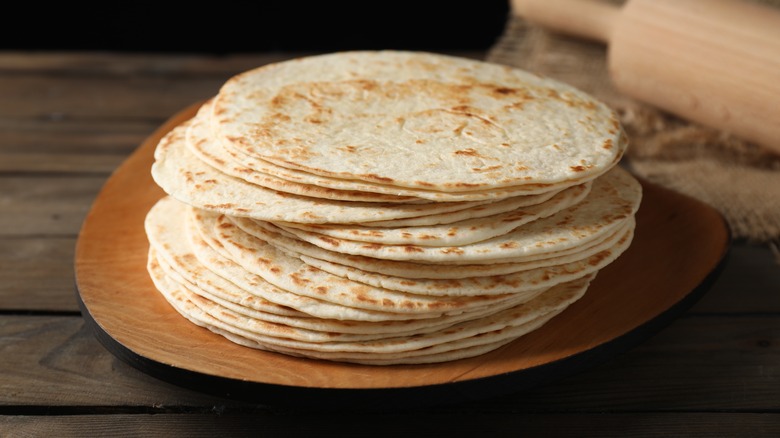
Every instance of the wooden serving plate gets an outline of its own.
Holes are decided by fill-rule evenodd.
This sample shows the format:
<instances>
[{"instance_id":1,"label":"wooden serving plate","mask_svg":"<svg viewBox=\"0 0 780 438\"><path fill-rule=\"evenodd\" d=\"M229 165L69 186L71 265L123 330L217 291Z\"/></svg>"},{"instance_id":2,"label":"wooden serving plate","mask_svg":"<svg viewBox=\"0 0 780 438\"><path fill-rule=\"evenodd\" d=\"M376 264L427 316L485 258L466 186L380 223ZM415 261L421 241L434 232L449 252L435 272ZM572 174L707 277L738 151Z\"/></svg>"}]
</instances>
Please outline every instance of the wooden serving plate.
<instances>
[{"instance_id":1,"label":"wooden serving plate","mask_svg":"<svg viewBox=\"0 0 780 438\"><path fill-rule=\"evenodd\" d=\"M179 123L195 115L196 105L170 119L118 168L102 189L82 227L75 254L77 292L84 318L107 349L125 361L151 375L176 384L217 395L278 405L313 406L408 407L480 398L517 391L568 375L616 354L644 340L689 307L707 289L718 274L729 247L730 234L722 217L713 208L680 194L643 182L644 198L637 216L636 236L630 249L600 273L584 297L541 328L502 348L478 357L432 365L368 366L297 358L241 347L182 318L156 291L146 271L148 243L142 226L147 211L164 194L149 176L155 146L161 136Z\"/></svg>"}]
</instances>

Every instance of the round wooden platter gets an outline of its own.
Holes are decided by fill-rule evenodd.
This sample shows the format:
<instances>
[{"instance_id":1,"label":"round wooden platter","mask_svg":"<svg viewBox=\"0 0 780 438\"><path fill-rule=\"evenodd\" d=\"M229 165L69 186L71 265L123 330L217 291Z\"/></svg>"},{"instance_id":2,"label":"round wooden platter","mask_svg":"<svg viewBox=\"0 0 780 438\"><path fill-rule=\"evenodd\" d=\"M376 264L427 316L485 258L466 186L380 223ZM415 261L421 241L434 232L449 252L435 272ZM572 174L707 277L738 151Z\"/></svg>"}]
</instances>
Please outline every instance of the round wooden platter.
<instances>
[{"instance_id":1,"label":"round wooden platter","mask_svg":"<svg viewBox=\"0 0 780 438\"><path fill-rule=\"evenodd\" d=\"M263 403L337 407L347 405L366 407L413 406L468 400L517 391L568 375L616 354L644 340L689 307L707 289L719 271L729 247L729 231L721 216L707 205L643 181L644 198L637 216L637 230L631 248L596 277L585 297L539 329L502 348L478 357L431 365L401 366L366 366L298 358L241 347L182 318L157 292L146 271L148 245L142 225L147 211L164 194L149 176L155 145L164 132L195 114L195 105L169 120L117 169L101 191L83 225L77 245L75 263L77 288L83 315L105 347L120 358L147 373L167 381L204 392Z\"/></svg>"}]
</instances>

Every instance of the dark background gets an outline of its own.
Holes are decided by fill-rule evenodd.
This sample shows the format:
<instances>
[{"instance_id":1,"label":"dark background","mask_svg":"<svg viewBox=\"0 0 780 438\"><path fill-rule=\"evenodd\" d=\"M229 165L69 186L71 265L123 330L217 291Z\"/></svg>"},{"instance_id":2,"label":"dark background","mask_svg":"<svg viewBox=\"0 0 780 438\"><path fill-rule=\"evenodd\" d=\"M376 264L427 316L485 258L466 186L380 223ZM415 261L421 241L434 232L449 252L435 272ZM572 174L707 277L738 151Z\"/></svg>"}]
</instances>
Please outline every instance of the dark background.
<instances>
[{"instance_id":1,"label":"dark background","mask_svg":"<svg viewBox=\"0 0 780 438\"><path fill-rule=\"evenodd\" d=\"M87 6L70 2L50 4L35 2L14 2L15 12L6 13L0 31L0 49L45 50L110 50L156 52L198 52L221 53L284 50L317 51L362 49L485 50L494 43L504 28L509 10L509 0L488 0L461 2L392 0L359 2L319 1L216 1L174 4L148 1L91 3Z\"/></svg>"}]
</instances>

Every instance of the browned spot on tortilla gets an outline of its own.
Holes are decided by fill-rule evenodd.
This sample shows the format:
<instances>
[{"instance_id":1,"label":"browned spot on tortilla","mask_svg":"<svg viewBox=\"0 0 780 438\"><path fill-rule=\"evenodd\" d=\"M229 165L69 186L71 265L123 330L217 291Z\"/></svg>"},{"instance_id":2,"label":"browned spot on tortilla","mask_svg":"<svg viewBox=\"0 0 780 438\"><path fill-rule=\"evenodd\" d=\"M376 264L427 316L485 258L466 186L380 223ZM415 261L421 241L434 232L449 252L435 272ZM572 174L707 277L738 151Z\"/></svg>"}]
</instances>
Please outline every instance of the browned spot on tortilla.
<instances>
[{"instance_id":1,"label":"browned spot on tortilla","mask_svg":"<svg viewBox=\"0 0 780 438\"><path fill-rule=\"evenodd\" d=\"M373 174L362 174L361 176L367 179L372 180L383 182L387 182L389 183L395 181L391 178L387 177L383 177L372 173Z\"/></svg>"},{"instance_id":2,"label":"browned spot on tortilla","mask_svg":"<svg viewBox=\"0 0 780 438\"><path fill-rule=\"evenodd\" d=\"M224 222L218 225L219 228L226 229L233 228L234 226L232 223Z\"/></svg>"},{"instance_id":3,"label":"browned spot on tortilla","mask_svg":"<svg viewBox=\"0 0 780 438\"><path fill-rule=\"evenodd\" d=\"M335 247L338 247L340 244L338 240L325 236L318 236L319 239Z\"/></svg>"},{"instance_id":4,"label":"browned spot on tortilla","mask_svg":"<svg viewBox=\"0 0 780 438\"><path fill-rule=\"evenodd\" d=\"M269 265L267 264L271 264L271 260L267 258L261 257L257 257L256 261L262 264Z\"/></svg>"},{"instance_id":5,"label":"browned spot on tortilla","mask_svg":"<svg viewBox=\"0 0 780 438\"><path fill-rule=\"evenodd\" d=\"M489 172L489 171L501 169L504 166L500 165L494 165L496 166L492 166L480 168L472 168L473 171L478 172Z\"/></svg>"},{"instance_id":6,"label":"browned spot on tortilla","mask_svg":"<svg viewBox=\"0 0 780 438\"><path fill-rule=\"evenodd\" d=\"M318 286L314 288L316 292L323 295L327 293L329 289L328 287L324 286Z\"/></svg>"},{"instance_id":7,"label":"browned spot on tortilla","mask_svg":"<svg viewBox=\"0 0 780 438\"><path fill-rule=\"evenodd\" d=\"M514 95L520 93L520 90L512 88L504 87L497 87L492 90L497 94L502 95Z\"/></svg>"},{"instance_id":8,"label":"browned spot on tortilla","mask_svg":"<svg viewBox=\"0 0 780 438\"><path fill-rule=\"evenodd\" d=\"M596 266L598 265L611 255L611 251L603 251L599 253L598 253L593 256L588 260L588 264L592 266Z\"/></svg>"},{"instance_id":9,"label":"browned spot on tortilla","mask_svg":"<svg viewBox=\"0 0 780 438\"><path fill-rule=\"evenodd\" d=\"M311 282L310 280L303 278L297 273L292 273L290 276L291 280L292 278L293 283L299 286L303 286Z\"/></svg>"},{"instance_id":10,"label":"browned spot on tortilla","mask_svg":"<svg viewBox=\"0 0 780 438\"><path fill-rule=\"evenodd\" d=\"M234 205L230 203L226 203L222 204L204 204L204 207L208 209L230 209L234 207Z\"/></svg>"},{"instance_id":11,"label":"browned spot on tortilla","mask_svg":"<svg viewBox=\"0 0 780 438\"><path fill-rule=\"evenodd\" d=\"M433 235L425 234L419 236L419 239L424 240L430 240L437 239L437 237Z\"/></svg>"},{"instance_id":12,"label":"browned spot on tortilla","mask_svg":"<svg viewBox=\"0 0 780 438\"><path fill-rule=\"evenodd\" d=\"M513 241L509 241L511 242L506 242L500 245L501 248L504 249L511 249L516 248L518 247L518 243Z\"/></svg>"},{"instance_id":13,"label":"browned spot on tortilla","mask_svg":"<svg viewBox=\"0 0 780 438\"><path fill-rule=\"evenodd\" d=\"M338 149L349 153L353 153L357 151L357 147L353 145L347 145L345 146L336 148Z\"/></svg>"},{"instance_id":14,"label":"browned spot on tortilla","mask_svg":"<svg viewBox=\"0 0 780 438\"><path fill-rule=\"evenodd\" d=\"M451 227L453 228L449 228L447 235L452 237L456 235L458 230L458 227Z\"/></svg>"},{"instance_id":15,"label":"browned spot on tortilla","mask_svg":"<svg viewBox=\"0 0 780 438\"><path fill-rule=\"evenodd\" d=\"M466 156L481 157L481 156L475 149L471 148L469 148L462 150L458 150L454 152L455 155Z\"/></svg>"},{"instance_id":16,"label":"browned spot on tortilla","mask_svg":"<svg viewBox=\"0 0 780 438\"><path fill-rule=\"evenodd\" d=\"M606 139L603 145L603 148L609 150L613 147L613 143L611 139Z\"/></svg>"},{"instance_id":17,"label":"browned spot on tortilla","mask_svg":"<svg viewBox=\"0 0 780 438\"><path fill-rule=\"evenodd\" d=\"M270 268L270 270L271 272L277 274L281 273L281 269L278 267L274 266Z\"/></svg>"},{"instance_id":18,"label":"browned spot on tortilla","mask_svg":"<svg viewBox=\"0 0 780 438\"><path fill-rule=\"evenodd\" d=\"M403 246L405 252L409 253L416 252L423 252L423 249L417 246L408 245L404 245L406 246Z\"/></svg>"},{"instance_id":19,"label":"browned spot on tortilla","mask_svg":"<svg viewBox=\"0 0 780 438\"><path fill-rule=\"evenodd\" d=\"M435 185L431 183L423 181L415 181L416 184L425 187L434 187Z\"/></svg>"},{"instance_id":20,"label":"browned spot on tortilla","mask_svg":"<svg viewBox=\"0 0 780 438\"><path fill-rule=\"evenodd\" d=\"M580 172L585 171L586 168L585 167L581 165L576 165L578 166L570 166L570 169L576 172Z\"/></svg>"},{"instance_id":21,"label":"browned spot on tortilla","mask_svg":"<svg viewBox=\"0 0 780 438\"><path fill-rule=\"evenodd\" d=\"M447 248L443 248L439 251L444 254L457 254L459 255L464 254L464 250L460 248L456 247L451 247Z\"/></svg>"},{"instance_id":22,"label":"browned spot on tortilla","mask_svg":"<svg viewBox=\"0 0 780 438\"><path fill-rule=\"evenodd\" d=\"M416 140L415 141L416 144L422 144L426 142L422 139L418 139Z\"/></svg>"},{"instance_id":23,"label":"browned spot on tortilla","mask_svg":"<svg viewBox=\"0 0 780 438\"><path fill-rule=\"evenodd\" d=\"M372 244L362 245L363 250L364 249L375 250L378 250L382 248L382 245L374 243L370 243Z\"/></svg>"}]
</instances>

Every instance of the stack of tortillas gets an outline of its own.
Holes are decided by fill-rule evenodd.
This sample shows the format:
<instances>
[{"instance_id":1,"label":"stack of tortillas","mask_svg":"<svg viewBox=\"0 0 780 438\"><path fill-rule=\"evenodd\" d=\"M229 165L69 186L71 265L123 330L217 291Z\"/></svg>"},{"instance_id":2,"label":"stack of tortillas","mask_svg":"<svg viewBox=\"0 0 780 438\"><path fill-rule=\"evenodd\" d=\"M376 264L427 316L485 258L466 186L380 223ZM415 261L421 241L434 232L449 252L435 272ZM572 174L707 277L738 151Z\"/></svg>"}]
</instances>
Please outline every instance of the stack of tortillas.
<instances>
[{"instance_id":1,"label":"stack of tortillas","mask_svg":"<svg viewBox=\"0 0 780 438\"><path fill-rule=\"evenodd\" d=\"M147 214L146 229L150 242L149 271L159 291L187 319L245 346L299 356L371 364L432 363L474 356L498 348L544 324L582 296L598 271L617 258L631 243L642 188L628 173L616 166L627 144L616 116L607 107L571 87L515 69L482 62L425 53L383 51L338 53L273 64L232 77L212 100L203 105L196 117L171 131L157 146L152 175L168 195Z\"/></svg>"}]
</instances>

